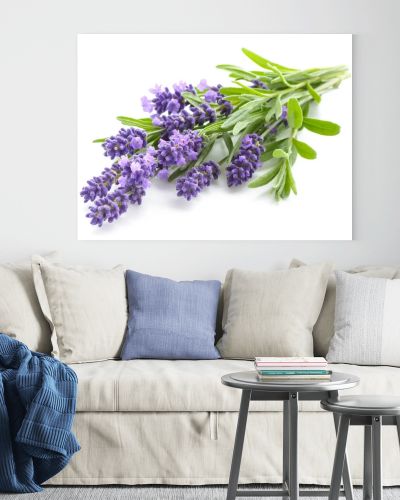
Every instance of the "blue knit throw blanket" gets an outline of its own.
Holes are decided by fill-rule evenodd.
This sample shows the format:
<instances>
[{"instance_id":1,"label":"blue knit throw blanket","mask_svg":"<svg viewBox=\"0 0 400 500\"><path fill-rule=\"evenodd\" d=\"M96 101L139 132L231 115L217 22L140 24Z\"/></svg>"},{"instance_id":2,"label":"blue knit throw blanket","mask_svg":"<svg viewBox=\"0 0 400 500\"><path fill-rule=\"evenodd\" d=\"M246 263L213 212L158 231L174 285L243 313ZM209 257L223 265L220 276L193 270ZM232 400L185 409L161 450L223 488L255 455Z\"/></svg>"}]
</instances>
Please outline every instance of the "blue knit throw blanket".
<instances>
[{"instance_id":1,"label":"blue knit throw blanket","mask_svg":"<svg viewBox=\"0 0 400 500\"><path fill-rule=\"evenodd\" d=\"M74 371L64 364L48 356L30 351L24 344L0 333L0 491L25 493L41 491L41 484L62 470L69 461L72 455L81 448L71 430L76 405L77 377Z\"/></svg>"}]
</instances>

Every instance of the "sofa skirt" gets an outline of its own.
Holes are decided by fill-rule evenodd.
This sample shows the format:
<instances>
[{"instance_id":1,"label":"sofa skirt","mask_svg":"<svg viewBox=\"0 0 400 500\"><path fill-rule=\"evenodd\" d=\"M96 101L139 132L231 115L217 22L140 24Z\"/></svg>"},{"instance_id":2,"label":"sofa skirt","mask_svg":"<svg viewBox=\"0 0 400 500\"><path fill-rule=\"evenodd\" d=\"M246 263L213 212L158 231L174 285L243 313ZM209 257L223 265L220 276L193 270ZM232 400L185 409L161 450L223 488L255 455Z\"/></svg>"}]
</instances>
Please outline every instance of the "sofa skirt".
<instances>
[{"instance_id":1,"label":"sofa skirt","mask_svg":"<svg viewBox=\"0 0 400 500\"><path fill-rule=\"evenodd\" d=\"M226 484L228 481L238 413L234 412L135 412L84 412L76 414L73 428L82 447L64 470L46 483L50 485L99 485L110 484L141 485L145 484L192 485ZM249 412L239 483L280 483L282 471L282 412ZM328 485L330 481L335 444L335 434L332 414L323 412L304 412L299 414L299 477L302 484ZM395 426L383 428L383 483L387 486L400 485L400 459L399 444ZM362 484L363 456L363 429L358 427L350 427L348 453L354 484Z\"/></svg>"}]
</instances>

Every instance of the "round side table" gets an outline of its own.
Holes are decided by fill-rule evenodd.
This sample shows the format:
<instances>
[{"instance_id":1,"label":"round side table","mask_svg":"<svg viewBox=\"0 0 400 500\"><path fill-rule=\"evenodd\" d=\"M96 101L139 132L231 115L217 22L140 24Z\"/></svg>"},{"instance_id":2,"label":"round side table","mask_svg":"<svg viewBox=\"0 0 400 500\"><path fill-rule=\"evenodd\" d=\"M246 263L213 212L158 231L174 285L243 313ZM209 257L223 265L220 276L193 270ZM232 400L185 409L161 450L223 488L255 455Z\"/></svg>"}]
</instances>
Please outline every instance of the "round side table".
<instances>
[{"instance_id":1,"label":"round side table","mask_svg":"<svg viewBox=\"0 0 400 500\"><path fill-rule=\"evenodd\" d=\"M381 500L383 495L382 490L382 465L381 461L382 449L381 437L382 425L396 425L400 441L400 397L376 395L364 396L346 396L337 401L322 401L321 406L326 410L334 413L339 416L340 420L331 484L329 500L337 500L339 496L341 474L349 427L351 425L364 425L364 464L363 499Z\"/></svg>"},{"instance_id":2,"label":"round side table","mask_svg":"<svg viewBox=\"0 0 400 500\"><path fill-rule=\"evenodd\" d=\"M232 460L227 496L227 500L233 500L237 497L248 497L255 494L250 490L238 489L238 481L249 406L250 401L283 401L283 490L263 491L257 490L256 496L266 496L285 497L291 500L298 500L300 495L304 496L329 495L328 491L324 490L320 492L312 491L299 491L298 466L298 400L338 401L338 391L355 387L359 384L359 378L353 375L336 372L332 373L330 379L322 380L289 380L259 381L255 371L228 374L223 376L221 380L224 385L242 390L242 394ZM346 456L344 456L343 478L346 500L353 500L352 482ZM334 413L335 428L337 433L339 422Z\"/></svg>"}]
</instances>

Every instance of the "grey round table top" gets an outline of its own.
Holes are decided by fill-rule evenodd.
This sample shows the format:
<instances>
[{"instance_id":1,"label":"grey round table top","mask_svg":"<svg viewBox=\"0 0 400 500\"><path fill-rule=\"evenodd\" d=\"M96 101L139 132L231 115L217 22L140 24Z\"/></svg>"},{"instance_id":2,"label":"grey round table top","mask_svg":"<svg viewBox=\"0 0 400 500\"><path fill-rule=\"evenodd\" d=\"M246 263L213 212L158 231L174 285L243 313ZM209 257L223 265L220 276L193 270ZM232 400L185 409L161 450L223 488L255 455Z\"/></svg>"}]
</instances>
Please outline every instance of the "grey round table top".
<instances>
[{"instance_id":1,"label":"grey round table top","mask_svg":"<svg viewBox=\"0 0 400 500\"><path fill-rule=\"evenodd\" d=\"M353 396L343 396L337 401L322 401L320 406L324 409L332 412L351 415L376 416L400 416L400 397L376 395L357 395Z\"/></svg>"},{"instance_id":2,"label":"grey round table top","mask_svg":"<svg viewBox=\"0 0 400 500\"><path fill-rule=\"evenodd\" d=\"M298 392L333 391L351 388L357 386L360 380L357 376L349 374L337 372L332 373L330 379L316 380L318 379L308 380L282 380L260 381L257 376L257 371L253 371L241 372L224 375L221 379L223 384L232 387L243 389L255 390L269 392Z\"/></svg>"}]
</instances>

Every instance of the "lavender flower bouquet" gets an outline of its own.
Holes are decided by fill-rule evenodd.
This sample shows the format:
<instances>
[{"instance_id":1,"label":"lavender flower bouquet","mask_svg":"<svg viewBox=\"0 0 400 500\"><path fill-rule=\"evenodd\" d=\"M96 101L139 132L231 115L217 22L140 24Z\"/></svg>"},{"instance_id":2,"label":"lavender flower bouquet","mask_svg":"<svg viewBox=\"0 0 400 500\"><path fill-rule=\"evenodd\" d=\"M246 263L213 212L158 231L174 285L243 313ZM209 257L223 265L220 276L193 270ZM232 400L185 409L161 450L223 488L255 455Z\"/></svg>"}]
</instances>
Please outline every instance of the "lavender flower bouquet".
<instances>
[{"instance_id":1,"label":"lavender flower bouquet","mask_svg":"<svg viewBox=\"0 0 400 500\"><path fill-rule=\"evenodd\" d=\"M150 90L151 95L142 97L142 108L151 116L137 119L124 116L116 117L125 126L116 135L94 141L102 144L105 156L110 158L111 166L103 170L100 175L90 179L80 193L85 202L90 202L88 217L93 225L102 226L104 222L113 222L126 212L131 203L140 205L154 177L175 184L176 195L189 201L196 197L224 173L228 187L232 188L246 183L251 189L272 184L272 191L277 201L297 192L292 169L298 155L311 161L318 155L312 147L297 138L302 128L321 135L337 135L341 126L331 122L308 117L310 103L320 103L322 94L337 87L349 74L345 66L299 70L276 64L244 48L243 53L261 69L248 71L232 65L221 65L217 67L228 72L233 86L209 85L204 79L196 86L180 82L171 88L158 86ZM225 144L225 155L217 163L209 158L217 141Z\"/></svg>"}]
</instances>

